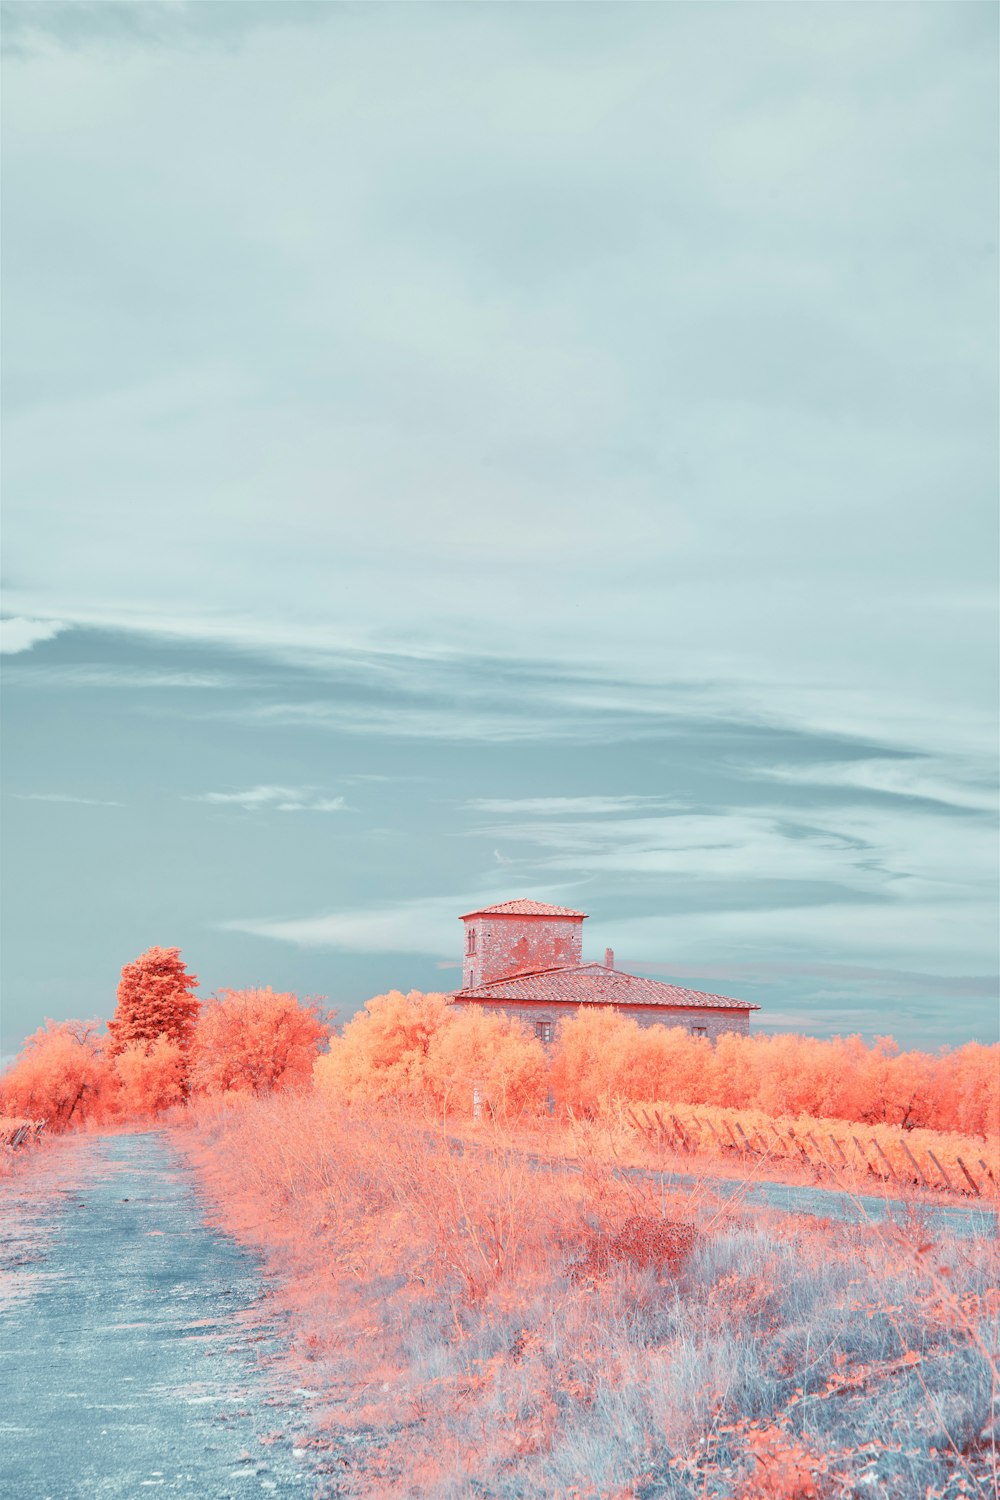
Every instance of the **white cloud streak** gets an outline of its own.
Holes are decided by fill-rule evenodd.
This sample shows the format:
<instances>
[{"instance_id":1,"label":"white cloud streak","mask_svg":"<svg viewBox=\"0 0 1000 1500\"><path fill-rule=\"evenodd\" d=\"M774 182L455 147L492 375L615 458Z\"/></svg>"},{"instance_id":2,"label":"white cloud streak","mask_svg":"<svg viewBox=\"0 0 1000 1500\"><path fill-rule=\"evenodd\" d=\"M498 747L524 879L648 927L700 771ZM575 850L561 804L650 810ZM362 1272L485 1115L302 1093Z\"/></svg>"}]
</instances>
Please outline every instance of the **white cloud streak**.
<instances>
[{"instance_id":1,"label":"white cloud streak","mask_svg":"<svg viewBox=\"0 0 1000 1500\"><path fill-rule=\"evenodd\" d=\"M22 668L11 669L10 680L28 682L37 687L89 690L100 689L142 690L149 689L216 690L235 684L239 679L219 673L202 671L161 671L150 669L80 665L58 667L31 663Z\"/></svg>"},{"instance_id":2,"label":"white cloud streak","mask_svg":"<svg viewBox=\"0 0 1000 1500\"><path fill-rule=\"evenodd\" d=\"M229 792L209 792L188 800L197 801L219 806L237 807L246 811L272 811L286 813L312 812L317 813L333 813L348 810L348 804L343 796L326 796L313 787L294 787L275 785L259 785L243 791Z\"/></svg>"},{"instance_id":3,"label":"white cloud streak","mask_svg":"<svg viewBox=\"0 0 1000 1500\"><path fill-rule=\"evenodd\" d=\"M13 793L17 800L59 804L72 804L89 806L118 807L124 806L121 802L103 799L98 799L63 793L53 792L37 792L33 793Z\"/></svg>"},{"instance_id":4,"label":"white cloud streak","mask_svg":"<svg viewBox=\"0 0 1000 1500\"><path fill-rule=\"evenodd\" d=\"M469 810L491 813L561 816L580 816L619 813L645 808L651 805L665 805L665 799L634 795L615 796L542 797L524 798L473 798L465 804Z\"/></svg>"},{"instance_id":5,"label":"white cloud streak","mask_svg":"<svg viewBox=\"0 0 1000 1500\"><path fill-rule=\"evenodd\" d=\"M921 758L913 762L878 759L822 764L774 766L754 769L751 774L757 778L793 785L820 788L829 787L876 791L894 796L933 801L946 806L982 811L996 811L998 802L996 781L992 765L981 763L977 778L963 773L963 766Z\"/></svg>"},{"instance_id":6,"label":"white cloud streak","mask_svg":"<svg viewBox=\"0 0 1000 1500\"><path fill-rule=\"evenodd\" d=\"M461 952L460 914L473 908L508 898L510 893L492 888L488 891L467 892L462 895L429 897L303 918L283 919L238 919L219 924L224 930L240 932L308 948L326 948L355 953L411 953L451 959ZM552 885L518 892L522 895L554 900L569 887Z\"/></svg>"}]
</instances>

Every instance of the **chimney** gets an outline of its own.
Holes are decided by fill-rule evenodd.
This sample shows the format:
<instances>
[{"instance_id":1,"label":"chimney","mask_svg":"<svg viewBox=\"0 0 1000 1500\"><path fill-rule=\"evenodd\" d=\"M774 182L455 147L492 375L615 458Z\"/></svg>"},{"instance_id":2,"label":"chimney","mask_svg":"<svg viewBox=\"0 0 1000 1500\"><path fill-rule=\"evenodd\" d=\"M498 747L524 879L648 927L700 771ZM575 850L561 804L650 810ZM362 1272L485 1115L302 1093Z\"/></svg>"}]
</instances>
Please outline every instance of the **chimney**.
<instances>
[{"instance_id":1,"label":"chimney","mask_svg":"<svg viewBox=\"0 0 1000 1500\"><path fill-rule=\"evenodd\" d=\"M611 969L614 967L614 953L612 948L605 948L604 967Z\"/></svg>"}]
</instances>

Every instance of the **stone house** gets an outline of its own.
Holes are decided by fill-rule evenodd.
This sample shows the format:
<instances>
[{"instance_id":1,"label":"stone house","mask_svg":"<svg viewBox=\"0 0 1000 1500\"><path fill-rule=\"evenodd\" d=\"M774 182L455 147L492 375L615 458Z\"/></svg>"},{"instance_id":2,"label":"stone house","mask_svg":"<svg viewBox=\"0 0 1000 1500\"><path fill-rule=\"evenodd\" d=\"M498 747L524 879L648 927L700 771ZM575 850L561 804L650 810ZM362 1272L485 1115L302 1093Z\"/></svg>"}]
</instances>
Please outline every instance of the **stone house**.
<instances>
[{"instance_id":1,"label":"stone house","mask_svg":"<svg viewBox=\"0 0 1000 1500\"><path fill-rule=\"evenodd\" d=\"M691 1033L713 1039L725 1031L748 1034L750 1012L761 1007L735 998L704 993L616 970L612 950L606 949L603 963L584 963L582 956L582 926L587 913L526 899L517 899L475 910L461 917L465 932L462 988L452 995L452 1004L476 1006L525 1019L544 1042L552 1041L558 1021L582 1005L609 1005L643 1025L685 1026Z\"/></svg>"}]
</instances>

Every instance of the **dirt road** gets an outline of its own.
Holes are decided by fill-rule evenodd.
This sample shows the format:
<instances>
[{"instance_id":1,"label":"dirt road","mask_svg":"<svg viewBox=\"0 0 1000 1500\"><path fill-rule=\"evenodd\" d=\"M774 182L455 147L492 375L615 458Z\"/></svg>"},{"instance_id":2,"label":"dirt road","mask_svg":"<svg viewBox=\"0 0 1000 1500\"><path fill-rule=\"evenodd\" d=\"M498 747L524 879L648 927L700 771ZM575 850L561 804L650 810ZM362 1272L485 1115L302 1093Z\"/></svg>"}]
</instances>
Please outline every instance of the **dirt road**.
<instances>
[{"instance_id":1,"label":"dirt road","mask_svg":"<svg viewBox=\"0 0 1000 1500\"><path fill-rule=\"evenodd\" d=\"M994 1239L998 1237L998 1213L992 1206L973 1201L968 1203L936 1202L927 1195L906 1198L790 1183L755 1176L728 1177L625 1165L615 1167L616 1175L651 1181L668 1189L701 1190L754 1207L768 1207L784 1212L849 1223L902 1224L917 1216L928 1233ZM581 1169L578 1161L525 1150L519 1153L535 1169L548 1171L556 1168L578 1173ZM477 1149L476 1143L454 1136L455 1149L463 1152Z\"/></svg>"},{"instance_id":2,"label":"dirt road","mask_svg":"<svg viewBox=\"0 0 1000 1500\"><path fill-rule=\"evenodd\" d=\"M311 1496L315 1483L310 1450L295 1445L306 1432L312 1392L295 1388L276 1366L283 1330L262 1297L264 1283L257 1262L231 1239L206 1226L194 1182L160 1134L140 1134L59 1141L29 1172L0 1184L0 1495L6 1500L134 1500L156 1492L208 1500L270 1495Z\"/></svg>"}]
</instances>

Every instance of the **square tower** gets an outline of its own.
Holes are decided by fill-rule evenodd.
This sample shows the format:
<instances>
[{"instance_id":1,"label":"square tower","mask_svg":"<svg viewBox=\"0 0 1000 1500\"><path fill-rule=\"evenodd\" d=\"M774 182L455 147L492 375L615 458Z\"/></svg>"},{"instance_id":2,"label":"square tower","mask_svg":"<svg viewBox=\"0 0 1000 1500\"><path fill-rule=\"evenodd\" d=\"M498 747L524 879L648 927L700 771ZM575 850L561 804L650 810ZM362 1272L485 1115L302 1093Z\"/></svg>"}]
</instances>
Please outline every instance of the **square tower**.
<instances>
[{"instance_id":1,"label":"square tower","mask_svg":"<svg viewBox=\"0 0 1000 1500\"><path fill-rule=\"evenodd\" d=\"M514 974L579 965L582 960L582 925L587 913L527 899L517 899L480 909L462 916L465 932L462 989L467 990Z\"/></svg>"}]
</instances>

